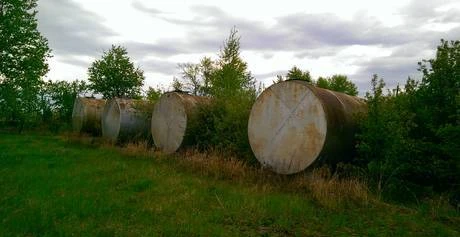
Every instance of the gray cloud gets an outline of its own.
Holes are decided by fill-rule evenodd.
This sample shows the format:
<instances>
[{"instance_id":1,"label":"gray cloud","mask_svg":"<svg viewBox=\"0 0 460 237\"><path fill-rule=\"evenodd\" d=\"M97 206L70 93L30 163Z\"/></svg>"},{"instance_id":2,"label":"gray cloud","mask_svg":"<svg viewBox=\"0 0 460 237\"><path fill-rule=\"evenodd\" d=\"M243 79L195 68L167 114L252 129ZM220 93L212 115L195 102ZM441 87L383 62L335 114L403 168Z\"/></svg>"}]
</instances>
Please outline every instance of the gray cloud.
<instances>
[{"instance_id":1,"label":"gray cloud","mask_svg":"<svg viewBox=\"0 0 460 237\"><path fill-rule=\"evenodd\" d=\"M350 76L358 85L361 90L367 90L371 76L376 73L385 78L389 86L405 81L408 75L416 74L417 62L423 58L422 51L433 50L439 43L439 38L452 39L460 39L460 26L446 32L421 29L429 23L460 23L460 11L455 9L441 12L435 10L440 4L427 1L413 1L398 12L403 18L403 25L388 27L380 21L361 12L349 21L332 14L318 14L296 13L276 18L276 23L269 27L264 22L236 17L217 7L209 6L192 6L191 10L195 15L192 19L186 20L154 8L147 7L139 1L133 1L131 5L141 13L176 25L185 26L186 38L164 38L157 40L155 44L142 43L133 41L123 43L127 48L130 55L136 58L142 68L147 71L173 75L177 73L177 63L160 60L146 59L146 56L167 57L179 54L217 52L233 26L237 28L241 37L241 49L259 52L267 59L275 57L277 52L284 51L294 52L295 57L316 59L324 56L333 57L344 48L354 45L376 46L394 50L391 56L372 59L370 62L357 58L355 64L361 68L358 72ZM39 28L48 39L53 50L66 62L84 67L84 62L74 59L75 55L93 56L110 47L111 42L106 42L107 38L117 34L102 24L103 20L98 15L83 9L76 1L43 0L39 2ZM285 70L261 74L254 74L256 78L267 82L273 80L277 74L284 74Z\"/></svg>"},{"instance_id":2,"label":"gray cloud","mask_svg":"<svg viewBox=\"0 0 460 237\"><path fill-rule=\"evenodd\" d=\"M264 52L262 55L264 59L270 59L274 57L275 55L275 53L273 52Z\"/></svg>"},{"instance_id":3,"label":"gray cloud","mask_svg":"<svg viewBox=\"0 0 460 237\"><path fill-rule=\"evenodd\" d=\"M373 60L359 64L361 68L358 72L349 76L358 87L361 92L368 91L370 87L370 81L373 74L377 74L379 77L383 78L388 88L393 88L398 84L403 85L409 76L416 79L420 78L420 74L417 70L418 67L417 62L419 61L411 57L398 57L391 55L393 56L383 57L377 58Z\"/></svg>"},{"instance_id":4,"label":"gray cloud","mask_svg":"<svg viewBox=\"0 0 460 237\"><path fill-rule=\"evenodd\" d=\"M185 25L190 27L187 39L187 43L183 46L189 46L196 50L210 50L210 45L215 45L221 42L229 33L221 29L230 29L236 25L242 36L242 45L245 49L254 50L272 50L295 51L309 49L317 49L323 47L355 45L396 45L409 42L415 39L416 34L401 27L386 27L380 22L370 17L362 16L357 17L351 21L343 20L332 14L312 14L298 13L278 18L277 24L271 27L266 27L262 22L245 20L231 16L217 7L201 6L195 6L192 8L194 13L203 15L207 17L196 17L188 22L181 19L161 18L171 23Z\"/></svg>"},{"instance_id":5,"label":"gray cloud","mask_svg":"<svg viewBox=\"0 0 460 237\"><path fill-rule=\"evenodd\" d=\"M440 5L434 1L418 1L414 0L400 10L400 14L403 16L406 21L422 21L422 22L428 19L435 17L436 15L435 8Z\"/></svg>"},{"instance_id":6,"label":"gray cloud","mask_svg":"<svg viewBox=\"0 0 460 237\"><path fill-rule=\"evenodd\" d=\"M296 14L281 18L279 22L279 26L284 26L289 27L291 33L295 33L295 37L292 43L298 47L302 45L311 45L316 46L327 45L332 46L355 45L394 45L410 41L414 36L398 27L391 28L383 26L381 22L366 16L357 17L351 21L343 20L332 14ZM299 43L296 39L302 39Z\"/></svg>"},{"instance_id":7,"label":"gray cloud","mask_svg":"<svg viewBox=\"0 0 460 237\"><path fill-rule=\"evenodd\" d=\"M103 51L109 49L112 43L118 43L107 41L107 37L116 36L116 33L101 23L105 20L96 14L84 9L76 2L69 0L64 1L58 0L40 0L38 8L39 12L38 16L39 24L39 29L48 40L54 54L58 55L60 62L84 68L91 66L87 61L78 58L75 56L82 56L99 57ZM130 56L134 59L140 59L141 66L144 70L170 74L174 73L175 64L170 65L161 61L154 62L150 60L142 61L142 58L148 55L154 55L163 57L183 53L183 50L165 42L158 44L151 44L129 41L120 44L126 47ZM142 7L133 2L134 7ZM154 14L154 10L150 9L147 11Z\"/></svg>"},{"instance_id":8,"label":"gray cloud","mask_svg":"<svg viewBox=\"0 0 460 237\"><path fill-rule=\"evenodd\" d=\"M127 49L129 54L137 58L141 58L148 55L165 56L170 56L175 55L181 53L186 53L186 52L176 45L169 44L165 42L161 42L158 44L151 44L138 42L134 42L130 41L131 42L126 42L121 45L125 46Z\"/></svg>"},{"instance_id":9,"label":"gray cloud","mask_svg":"<svg viewBox=\"0 0 460 237\"><path fill-rule=\"evenodd\" d=\"M435 10L442 5L454 2L453 0L444 0L442 4L438 2L434 1L422 1L412 0L409 4L401 9L400 12L406 22L407 25L415 26L419 26L423 24L428 22L445 23L457 23L460 21L459 10L457 9L451 9L444 12Z\"/></svg>"},{"instance_id":10,"label":"gray cloud","mask_svg":"<svg viewBox=\"0 0 460 237\"><path fill-rule=\"evenodd\" d=\"M414 43L409 43L396 47L391 54L391 57L402 57L415 59L418 56L420 56L420 51L424 49L428 49L430 44L428 43L430 42L412 42Z\"/></svg>"},{"instance_id":11,"label":"gray cloud","mask_svg":"<svg viewBox=\"0 0 460 237\"><path fill-rule=\"evenodd\" d=\"M135 9L140 11L151 15L156 16L162 13L164 13L163 12L157 9L153 8L149 8L145 6L139 1L133 1L131 5L135 8Z\"/></svg>"},{"instance_id":12,"label":"gray cloud","mask_svg":"<svg viewBox=\"0 0 460 237\"><path fill-rule=\"evenodd\" d=\"M295 54L295 57L300 58L306 58L317 59L323 57L328 57L336 55L339 52L347 46L324 46L326 47L312 48L314 49L299 50L299 52Z\"/></svg>"},{"instance_id":13,"label":"gray cloud","mask_svg":"<svg viewBox=\"0 0 460 237\"><path fill-rule=\"evenodd\" d=\"M430 46L431 48L435 48L439 43L441 41L438 41L442 38L446 40L459 40L460 38L460 26L455 28L454 28L447 32L441 32L436 35L438 37L432 37L430 43L431 43ZM460 15L460 11L458 14ZM460 24L460 21L459 22Z\"/></svg>"},{"instance_id":14,"label":"gray cloud","mask_svg":"<svg viewBox=\"0 0 460 237\"><path fill-rule=\"evenodd\" d=\"M101 24L104 19L95 14L83 9L80 5L73 1L51 0L40 0L38 6L38 11L39 29L49 41L49 44L55 54L58 54L62 57L66 57L66 55L93 55L110 45L105 39L116 34L115 32Z\"/></svg>"},{"instance_id":15,"label":"gray cloud","mask_svg":"<svg viewBox=\"0 0 460 237\"><path fill-rule=\"evenodd\" d=\"M67 57L65 57L60 59L61 62L71 65L75 66L79 66L84 68L88 68L91 64L91 63L81 59L75 58L71 56Z\"/></svg>"},{"instance_id":16,"label":"gray cloud","mask_svg":"<svg viewBox=\"0 0 460 237\"><path fill-rule=\"evenodd\" d=\"M352 20L343 20L333 14L315 14L297 13L277 18L277 24L271 27L264 26L263 22L238 18L227 13L217 7L207 6L193 6L191 9L197 16L191 20L174 19L165 17L160 18L172 23L189 26L189 36L186 45L198 50L210 50L209 45L219 43L226 37L230 28L236 25L242 36L242 45L245 49L254 50L272 50L295 51L310 49L317 49L340 46L365 45L395 46L422 40L435 38L439 39L440 32L432 32L428 34L410 24L393 27L386 26L378 20L363 14L356 15ZM459 10L450 10L448 15L432 10L440 4L414 1L400 12L407 22L417 21L418 26L425 25L429 20L436 19L441 22L458 22L460 15Z\"/></svg>"},{"instance_id":17,"label":"gray cloud","mask_svg":"<svg viewBox=\"0 0 460 237\"><path fill-rule=\"evenodd\" d=\"M419 28L424 25L431 22L457 22L460 14L457 10L449 10L448 14L436 12L434 8L440 6L429 3L420 3L420 1L414 1L400 12L406 24L394 27L388 27L378 20L363 14L355 16L352 20L344 20L332 14L310 14L300 13L284 16L277 19L277 23L271 27L267 27L260 22L236 18L216 7L202 6L193 6L193 12L199 15L189 22L179 19L161 18L175 24L185 25L189 28L187 43L178 41L173 44L181 48L201 52L215 49L228 34L228 30L235 25L239 31L241 36L242 49L269 52L267 57L276 56L276 51L291 51L296 52L295 57L302 58L317 58L336 55L340 50L352 45L359 45L376 46L395 49L391 56L378 58L365 62L356 61L361 70L349 76L358 86L361 92L368 90L372 75L377 74L385 79L388 87L393 87L399 83L403 84L408 76L417 76L417 62L422 59L422 50L434 50L440 38L452 38L452 36L460 36L460 28L455 28L448 32L426 31ZM284 74L285 70L253 75L260 81L267 83L274 79L277 74Z\"/></svg>"},{"instance_id":18,"label":"gray cloud","mask_svg":"<svg viewBox=\"0 0 460 237\"><path fill-rule=\"evenodd\" d=\"M442 15L437 18L434 20L435 22L446 23L456 23L460 22L460 18L459 11L456 9L450 9Z\"/></svg>"},{"instance_id":19,"label":"gray cloud","mask_svg":"<svg viewBox=\"0 0 460 237\"><path fill-rule=\"evenodd\" d=\"M150 59L146 59L144 60L139 60L138 63L141 69L145 71L155 72L164 74L168 75L172 75L174 74L178 71L177 64L178 63L165 61L164 60Z\"/></svg>"},{"instance_id":20,"label":"gray cloud","mask_svg":"<svg viewBox=\"0 0 460 237\"><path fill-rule=\"evenodd\" d=\"M277 75L283 75L283 76L289 71L287 70L276 70L278 71L267 72L269 73L254 74L253 76L257 78L273 78L271 79L275 80Z\"/></svg>"}]
</instances>

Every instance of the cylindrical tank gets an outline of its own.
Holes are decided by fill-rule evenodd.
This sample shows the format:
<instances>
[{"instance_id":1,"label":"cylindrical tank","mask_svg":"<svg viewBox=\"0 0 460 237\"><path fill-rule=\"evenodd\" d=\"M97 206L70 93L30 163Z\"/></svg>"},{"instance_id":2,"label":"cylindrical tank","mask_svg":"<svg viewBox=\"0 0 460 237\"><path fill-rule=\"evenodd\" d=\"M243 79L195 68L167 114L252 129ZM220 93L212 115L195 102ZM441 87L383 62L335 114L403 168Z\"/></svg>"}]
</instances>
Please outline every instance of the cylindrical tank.
<instances>
[{"instance_id":1,"label":"cylindrical tank","mask_svg":"<svg viewBox=\"0 0 460 237\"><path fill-rule=\"evenodd\" d=\"M263 166L281 174L293 174L304 170L311 165L325 162L332 164L345 160L352 155L354 147L354 133L356 126L356 118L354 114L366 111L366 105L363 99L332 91L315 87L304 81L296 80L291 80L271 85L258 97L251 110L248 126L248 136L251 147L256 157Z\"/></svg>"},{"instance_id":2,"label":"cylindrical tank","mask_svg":"<svg viewBox=\"0 0 460 237\"><path fill-rule=\"evenodd\" d=\"M101 99L79 97L75 99L73 108L72 117L72 123L74 132L81 133L89 133L95 135L101 135L101 117L104 106L106 102L105 100Z\"/></svg>"},{"instance_id":3,"label":"cylindrical tank","mask_svg":"<svg viewBox=\"0 0 460 237\"><path fill-rule=\"evenodd\" d=\"M148 139L150 135L151 112L153 108L153 104L150 102L142 100L124 99L115 98L108 101L105 106L104 109L101 122L102 128L102 136L112 141L131 141L144 139Z\"/></svg>"},{"instance_id":4,"label":"cylindrical tank","mask_svg":"<svg viewBox=\"0 0 460 237\"><path fill-rule=\"evenodd\" d=\"M200 105L206 104L209 100L209 97L196 96L180 92L169 92L162 95L157 103L155 104L152 115L151 130L152 136L156 147L157 147L163 152L167 154L173 153L180 148L184 140L184 138L187 132L187 125L190 121L192 114L197 108Z\"/></svg>"}]
</instances>

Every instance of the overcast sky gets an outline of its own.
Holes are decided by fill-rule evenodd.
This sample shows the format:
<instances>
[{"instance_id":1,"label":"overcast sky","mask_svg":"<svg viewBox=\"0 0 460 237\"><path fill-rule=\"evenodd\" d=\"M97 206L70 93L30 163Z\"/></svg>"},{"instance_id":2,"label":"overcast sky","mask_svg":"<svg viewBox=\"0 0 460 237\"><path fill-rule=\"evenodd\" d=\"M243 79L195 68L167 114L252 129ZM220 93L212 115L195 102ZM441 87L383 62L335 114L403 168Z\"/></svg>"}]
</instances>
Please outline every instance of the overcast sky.
<instances>
[{"instance_id":1,"label":"overcast sky","mask_svg":"<svg viewBox=\"0 0 460 237\"><path fill-rule=\"evenodd\" d=\"M284 74L294 65L311 72L313 77L344 74L357 84L361 92L368 90L371 76L376 73L385 79L387 85L392 86L405 81L409 75L417 77L417 61L432 58L440 39L460 40L460 1L450 0L396 0L374 1L366 0L264 1L234 0L230 1L206 0L187 1L183 0L154 1L140 0L38 0L39 29L48 40L54 56L50 61L50 71L46 77L53 80L87 79L87 69L93 60L101 57L103 50L109 49L113 43L127 47L129 56L145 71L146 86L160 85L167 88L175 75L179 74L176 64L187 62L197 63L202 56L217 57L217 52L234 25L240 32L242 54L255 78L268 86L277 74Z\"/></svg>"}]
</instances>

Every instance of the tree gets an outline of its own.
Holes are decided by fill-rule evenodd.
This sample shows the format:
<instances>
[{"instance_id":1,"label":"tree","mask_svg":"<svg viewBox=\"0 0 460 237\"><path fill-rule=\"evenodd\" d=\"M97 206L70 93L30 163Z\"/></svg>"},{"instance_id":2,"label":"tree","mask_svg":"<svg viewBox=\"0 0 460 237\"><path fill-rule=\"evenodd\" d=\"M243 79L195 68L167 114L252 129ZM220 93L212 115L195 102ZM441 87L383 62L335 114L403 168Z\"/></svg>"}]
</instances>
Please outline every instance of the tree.
<instances>
[{"instance_id":1,"label":"tree","mask_svg":"<svg viewBox=\"0 0 460 237\"><path fill-rule=\"evenodd\" d=\"M311 83L312 81L310 73L308 70L303 71L299 68L297 66L293 66L288 72L285 76L279 75L275 76L278 78L272 82L277 83L287 80L303 80Z\"/></svg>"},{"instance_id":2,"label":"tree","mask_svg":"<svg viewBox=\"0 0 460 237\"><path fill-rule=\"evenodd\" d=\"M135 98L140 96L141 88L145 79L143 71L139 67L135 68L134 64L130 60L126 48L119 46L112 45L111 49L109 51L105 51L101 59L94 61L88 70L88 74L91 88L95 93L100 93L107 99L116 97Z\"/></svg>"},{"instance_id":3,"label":"tree","mask_svg":"<svg viewBox=\"0 0 460 237\"><path fill-rule=\"evenodd\" d=\"M198 95L201 90L201 87L203 83L200 77L200 70L201 72L200 64L186 63L179 63L178 66L181 71L181 74L184 81L185 81L183 89L193 94L194 95Z\"/></svg>"},{"instance_id":4,"label":"tree","mask_svg":"<svg viewBox=\"0 0 460 237\"><path fill-rule=\"evenodd\" d=\"M434 59L424 60L418 63L420 68L418 69L424 74L420 86L419 96L426 108L431 108L423 113L423 114L427 115L426 118L434 127L442 126L446 124L458 124L460 121L460 103L458 103L460 95L460 41L450 41L441 40L441 44L437 48L436 56Z\"/></svg>"},{"instance_id":5,"label":"tree","mask_svg":"<svg viewBox=\"0 0 460 237\"><path fill-rule=\"evenodd\" d=\"M47 59L51 56L47 40L40 33L37 29L36 8L36 0L26 0L22 1L8 0L0 1L0 103L1 119L16 122L22 128L27 121L33 121L39 114L39 106L37 98L41 83L43 83L42 78L48 71Z\"/></svg>"},{"instance_id":6,"label":"tree","mask_svg":"<svg viewBox=\"0 0 460 237\"><path fill-rule=\"evenodd\" d=\"M322 88L340 92L345 93L349 95L356 96L358 93L357 86L352 82L348 79L346 75L342 75L338 74L329 78L325 78L321 77L316 81L316 86Z\"/></svg>"},{"instance_id":7,"label":"tree","mask_svg":"<svg viewBox=\"0 0 460 237\"><path fill-rule=\"evenodd\" d=\"M255 81L252 75L248 70L247 63L242 60L240 56L240 38L237 31L234 27L231 31L229 36L224 43L224 47L219 51L219 58L216 63L216 68L213 73L210 82L210 94L214 97L237 97L242 95L240 94L251 93L255 94Z\"/></svg>"},{"instance_id":8,"label":"tree","mask_svg":"<svg viewBox=\"0 0 460 237\"><path fill-rule=\"evenodd\" d=\"M73 107L76 97L87 92L88 86L85 81L76 80L71 82L63 81L54 81L49 80L42 85L40 93L41 109L43 122L50 123L54 123L54 127L58 126L62 124L68 124L71 120L73 109Z\"/></svg>"},{"instance_id":9,"label":"tree","mask_svg":"<svg viewBox=\"0 0 460 237\"><path fill-rule=\"evenodd\" d=\"M384 84L383 80L374 75L372 82L372 91L366 94L367 104L368 110L367 117L361 121L360 131L358 135L358 143L357 147L359 155L357 161L361 162L367 169L371 182L376 184L378 193L390 198L407 201L415 197L419 194L428 193L428 189L424 187L428 183L422 184L430 179L432 157L424 157L417 147L417 140L410 136L417 127L414 119L416 115L411 109L413 99L417 89L417 83L409 77L403 89L398 86L393 90L390 90L384 93ZM412 195L402 195L409 191Z\"/></svg>"},{"instance_id":10,"label":"tree","mask_svg":"<svg viewBox=\"0 0 460 237\"><path fill-rule=\"evenodd\" d=\"M210 93L210 86L212 77L215 70L215 64L210 57L203 57L200 62L200 68L202 80L202 84L200 88L200 93L203 95L209 95Z\"/></svg>"},{"instance_id":11,"label":"tree","mask_svg":"<svg viewBox=\"0 0 460 237\"><path fill-rule=\"evenodd\" d=\"M193 94L194 95L209 96L211 92L210 89L212 76L214 75L215 71L215 62L208 57L204 57L199 61L201 62L196 64L192 63L182 63L178 64L178 68L180 69L181 79L174 78L172 86L176 90L183 90Z\"/></svg>"},{"instance_id":12,"label":"tree","mask_svg":"<svg viewBox=\"0 0 460 237\"><path fill-rule=\"evenodd\" d=\"M415 105L410 108L418 115L416 117L417 129L411 133L417 141L418 147L424 156L431 158L430 170L436 178L432 183L427 183L433 185L438 189L444 189L449 188L456 190L457 202L460 206L460 178L458 175L460 172L460 146L457 144L460 139L460 41L449 41L441 40L440 44L437 48L435 58L419 62L420 70L423 74L421 82L413 100Z\"/></svg>"},{"instance_id":13,"label":"tree","mask_svg":"<svg viewBox=\"0 0 460 237\"><path fill-rule=\"evenodd\" d=\"M161 97L162 91L160 88L154 89L156 88L151 87L150 86L146 92L146 99L152 102L156 102Z\"/></svg>"},{"instance_id":14,"label":"tree","mask_svg":"<svg viewBox=\"0 0 460 237\"><path fill-rule=\"evenodd\" d=\"M310 72L306 70L307 71L303 71L296 66L293 66L288 72L286 75L286 80L302 80L310 82L312 82L310 74Z\"/></svg>"},{"instance_id":15,"label":"tree","mask_svg":"<svg viewBox=\"0 0 460 237\"><path fill-rule=\"evenodd\" d=\"M460 41L447 41L441 40L441 44L437 48L436 57L419 63L419 69L423 74L422 80L418 83L409 77L404 89L397 88L386 95L382 94L383 82L372 81L372 92L366 95L368 107L368 115L361 123L358 147L359 158L364 164L373 180L378 182L385 193L393 193L392 197L406 198L411 196L400 195L409 191L413 197L430 195L434 192L446 192L451 195L451 202L458 207L460 203L460 179L458 175L460 171L460 147L458 143L460 137Z\"/></svg>"},{"instance_id":16,"label":"tree","mask_svg":"<svg viewBox=\"0 0 460 237\"><path fill-rule=\"evenodd\" d=\"M203 92L213 98L211 103L200 107L191 121L199 121L199 123L194 123L188 124L188 133L184 139L190 144L194 144L203 149L215 148L225 150L228 154L236 153L239 157L246 158L252 157L247 134L247 123L251 107L255 99L256 93L255 81L247 67L247 63L240 57L240 38L237 31L234 27L225 41L218 55L218 59L213 63L208 57L201 60L201 74L203 86Z\"/></svg>"},{"instance_id":17,"label":"tree","mask_svg":"<svg viewBox=\"0 0 460 237\"><path fill-rule=\"evenodd\" d=\"M276 75L276 80L271 81L274 83L272 84L274 84L282 82L285 80L283 76L281 75Z\"/></svg>"},{"instance_id":18,"label":"tree","mask_svg":"<svg viewBox=\"0 0 460 237\"><path fill-rule=\"evenodd\" d=\"M171 85L174 91L183 91L183 87L184 87L183 83L179 81L175 76L173 79L173 81Z\"/></svg>"},{"instance_id":19,"label":"tree","mask_svg":"<svg viewBox=\"0 0 460 237\"><path fill-rule=\"evenodd\" d=\"M330 87L329 78L319 77L315 84L316 84L316 86L321 88L328 89Z\"/></svg>"}]
</instances>

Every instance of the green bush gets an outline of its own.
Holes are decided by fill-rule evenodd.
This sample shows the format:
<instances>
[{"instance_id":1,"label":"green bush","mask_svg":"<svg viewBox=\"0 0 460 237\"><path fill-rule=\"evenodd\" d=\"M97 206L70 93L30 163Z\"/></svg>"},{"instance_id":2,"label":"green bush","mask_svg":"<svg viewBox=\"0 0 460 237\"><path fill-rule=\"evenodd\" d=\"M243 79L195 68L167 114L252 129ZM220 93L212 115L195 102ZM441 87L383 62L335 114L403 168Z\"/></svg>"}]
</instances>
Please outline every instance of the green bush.
<instances>
[{"instance_id":1,"label":"green bush","mask_svg":"<svg viewBox=\"0 0 460 237\"><path fill-rule=\"evenodd\" d=\"M240 56L240 38L237 31L234 27L231 31L229 36L218 55L219 59L212 61L206 57L201 60L200 64L181 64L182 83L175 79L175 84L185 85L187 90L191 90L195 94L211 97L211 103L199 107L193 114L189 120L184 142L186 146L194 146L202 150L217 149L229 155L235 155L247 161L255 161L252 154L248 139L247 126L252 105L256 97L256 90L255 81L251 74L247 68L247 63L242 60Z\"/></svg>"},{"instance_id":2,"label":"green bush","mask_svg":"<svg viewBox=\"0 0 460 237\"><path fill-rule=\"evenodd\" d=\"M57 81L53 82L51 80L41 85L39 96L40 96L39 103L40 103L41 119L43 126L53 132L57 132L70 129L74 102L78 95L87 91L88 87L84 81L75 80L71 82L63 81Z\"/></svg>"},{"instance_id":3,"label":"green bush","mask_svg":"<svg viewBox=\"0 0 460 237\"><path fill-rule=\"evenodd\" d=\"M204 58L199 66L188 65L187 67L183 67L183 73L184 85L191 85L192 91L211 97L211 103L197 109L190 120L187 131L186 137L184 142L188 145L197 147L201 149L217 149L228 154L236 155L241 158L247 160L254 160L249 144L247 133L247 125L251 108L256 96L256 91L254 79L251 74L247 69L247 63L242 60L240 56L240 44L236 29L232 29L229 38L225 41L218 58L215 62L211 62L208 58ZM200 77L196 74L199 72L202 74Z\"/></svg>"},{"instance_id":4,"label":"green bush","mask_svg":"<svg viewBox=\"0 0 460 237\"><path fill-rule=\"evenodd\" d=\"M409 199L422 197L435 192L446 192L451 193L453 197L457 196L460 188L460 150L458 141L460 141L460 105L459 101L460 85L460 42L448 42L443 40L437 50L436 58L419 63L423 78L418 83L409 78L403 91L399 87L387 94L383 94L384 82L376 76L372 79L372 91L366 95L368 106L368 115L361 122L357 148L359 153L358 164L367 168L371 180L376 184L378 190L385 196L400 199Z\"/></svg>"},{"instance_id":5,"label":"green bush","mask_svg":"<svg viewBox=\"0 0 460 237\"><path fill-rule=\"evenodd\" d=\"M247 125L252 104L252 100L245 97L229 101L225 103L219 100L214 101L210 104L199 107L193 114L187 129L189 132L186 136L185 144L195 146L201 150L217 149L227 154L236 155L240 158L250 162L255 162L249 143L247 132Z\"/></svg>"}]
</instances>

